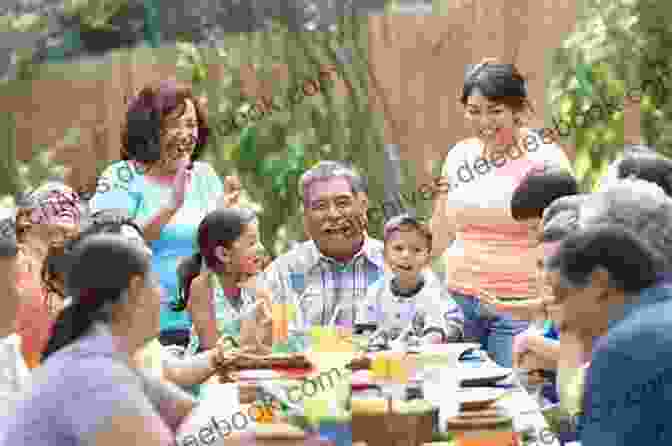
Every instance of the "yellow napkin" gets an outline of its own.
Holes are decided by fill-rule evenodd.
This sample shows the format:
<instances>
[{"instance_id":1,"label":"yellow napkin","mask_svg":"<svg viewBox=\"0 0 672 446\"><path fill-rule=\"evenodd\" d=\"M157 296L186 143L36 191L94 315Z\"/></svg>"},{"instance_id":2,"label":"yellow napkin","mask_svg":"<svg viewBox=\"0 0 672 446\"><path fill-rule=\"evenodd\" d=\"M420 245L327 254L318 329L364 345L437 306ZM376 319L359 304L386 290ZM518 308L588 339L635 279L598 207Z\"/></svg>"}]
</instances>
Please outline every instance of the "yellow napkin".
<instances>
[{"instance_id":1,"label":"yellow napkin","mask_svg":"<svg viewBox=\"0 0 672 446\"><path fill-rule=\"evenodd\" d=\"M332 327L320 327L313 327L310 329L311 345L312 350L318 352L331 352L354 353L354 344L345 340L342 332L338 328Z\"/></svg>"},{"instance_id":2,"label":"yellow napkin","mask_svg":"<svg viewBox=\"0 0 672 446\"><path fill-rule=\"evenodd\" d=\"M409 380L410 370L410 362L405 360L404 355L405 354L390 353L386 354L380 354L376 356L372 362L372 366L371 370L375 379L392 383L407 384Z\"/></svg>"}]
</instances>

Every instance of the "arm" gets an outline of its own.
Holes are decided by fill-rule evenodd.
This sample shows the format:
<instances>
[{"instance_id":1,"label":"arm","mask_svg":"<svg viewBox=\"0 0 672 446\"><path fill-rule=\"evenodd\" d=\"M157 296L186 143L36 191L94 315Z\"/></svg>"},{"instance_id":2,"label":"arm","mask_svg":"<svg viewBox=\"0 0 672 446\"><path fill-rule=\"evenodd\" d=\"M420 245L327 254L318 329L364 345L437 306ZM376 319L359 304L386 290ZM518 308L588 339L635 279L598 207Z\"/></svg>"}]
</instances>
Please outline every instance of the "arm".
<instances>
[{"instance_id":1,"label":"arm","mask_svg":"<svg viewBox=\"0 0 672 446\"><path fill-rule=\"evenodd\" d=\"M545 312L546 310L544 298L528 299L520 302L514 301L503 301L482 288L476 296L482 302L494 306L497 311L509 314L513 319L529 321L539 318L545 318Z\"/></svg>"},{"instance_id":2,"label":"arm","mask_svg":"<svg viewBox=\"0 0 672 446\"><path fill-rule=\"evenodd\" d=\"M218 337L216 325L215 316L212 310L211 292L208 282L208 278L207 274L201 274L192 281L190 289L190 296L187 308L189 312L201 345L203 349L211 349L215 347Z\"/></svg>"},{"instance_id":3,"label":"arm","mask_svg":"<svg viewBox=\"0 0 672 446\"><path fill-rule=\"evenodd\" d=\"M218 356L216 348L204 352L192 357L182 359L170 357L165 359L163 365L164 375L165 379L183 388L201 384L206 381L217 372L216 364Z\"/></svg>"},{"instance_id":4,"label":"arm","mask_svg":"<svg viewBox=\"0 0 672 446\"><path fill-rule=\"evenodd\" d=\"M453 148L446 158L442 171L442 175L434 182L433 207L433 212L430 224L430 228L433 234L432 253L432 257L436 257L441 256L455 238L457 229L455 219L455 211L449 204L448 200L451 187L451 179L448 168L454 162L451 158L451 153L455 153L455 148Z\"/></svg>"},{"instance_id":5,"label":"arm","mask_svg":"<svg viewBox=\"0 0 672 446\"><path fill-rule=\"evenodd\" d=\"M163 228L166 224L168 224L178 211L179 209L171 204L167 204L156 212L147 222L142 225L144 235L146 242L151 242L160 239Z\"/></svg>"},{"instance_id":6,"label":"arm","mask_svg":"<svg viewBox=\"0 0 672 446\"><path fill-rule=\"evenodd\" d=\"M533 336L528 339L528 347L529 351L537 355L544 360L551 362L556 363L560 357L560 342L540 336Z\"/></svg>"},{"instance_id":7,"label":"arm","mask_svg":"<svg viewBox=\"0 0 672 446\"><path fill-rule=\"evenodd\" d=\"M430 300L431 304L426 309L426 324L423 335L427 342L433 343L448 342L456 342L461 340L463 336L464 324L464 316L462 310L452 297L446 288L439 282L438 278L433 277L427 287L431 285Z\"/></svg>"},{"instance_id":8,"label":"arm","mask_svg":"<svg viewBox=\"0 0 672 446\"><path fill-rule=\"evenodd\" d=\"M178 169L172 185L172 195L170 200L163 204L155 214L150 217L142 224L145 240L151 242L160 239L163 226L167 225L184 204L186 191L191 180L192 172L189 163L185 161Z\"/></svg>"}]
</instances>

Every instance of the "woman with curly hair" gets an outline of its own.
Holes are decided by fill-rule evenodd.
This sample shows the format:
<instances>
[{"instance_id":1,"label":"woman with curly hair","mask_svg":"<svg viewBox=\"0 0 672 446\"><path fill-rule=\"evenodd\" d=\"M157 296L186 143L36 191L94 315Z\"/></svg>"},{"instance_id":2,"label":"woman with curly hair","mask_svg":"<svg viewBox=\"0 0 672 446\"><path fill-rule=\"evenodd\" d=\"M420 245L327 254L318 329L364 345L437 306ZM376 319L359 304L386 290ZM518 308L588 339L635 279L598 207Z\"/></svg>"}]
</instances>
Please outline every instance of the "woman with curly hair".
<instances>
[{"instance_id":1,"label":"woman with curly hair","mask_svg":"<svg viewBox=\"0 0 672 446\"><path fill-rule=\"evenodd\" d=\"M221 180L210 165L200 161L210 135L204 102L196 98L190 88L170 79L146 86L129 104L122 133L122 160L112 164L101 174L96 193L90 201L91 212L107 209L124 209L140 225L153 253L153 270L158 273L160 282L165 291L162 301L161 318L161 343L187 346L191 322L185 313L172 311L177 292L176 266L181 258L191 257L195 249L194 243L197 227L207 212L219 206L229 206L240 193L239 189L227 195Z\"/></svg>"},{"instance_id":2,"label":"woman with curly hair","mask_svg":"<svg viewBox=\"0 0 672 446\"><path fill-rule=\"evenodd\" d=\"M63 301L59 294L48 286L49 282L43 271L43 265L50 251L61 249L66 241L76 236L79 231L79 226L83 208L78 196L69 186L57 181L50 181L41 186L27 197L18 207L16 218L16 236L21 248L17 283L21 298L17 320L17 332L22 338L22 352L29 367L34 368L38 366L41 360L41 352L46 345L53 320L63 306Z\"/></svg>"}]
</instances>

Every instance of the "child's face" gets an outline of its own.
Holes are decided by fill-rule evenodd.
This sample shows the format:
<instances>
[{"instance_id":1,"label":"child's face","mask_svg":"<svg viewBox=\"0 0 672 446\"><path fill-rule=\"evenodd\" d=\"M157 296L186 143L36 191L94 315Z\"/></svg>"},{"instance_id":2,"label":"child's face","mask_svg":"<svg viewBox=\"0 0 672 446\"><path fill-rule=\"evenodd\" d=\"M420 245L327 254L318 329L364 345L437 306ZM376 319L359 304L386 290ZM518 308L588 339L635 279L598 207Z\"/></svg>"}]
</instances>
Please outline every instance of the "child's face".
<instances>
[{"instance_id":1,"label":"child's face","mask_svg":"<svg viewBox=\"0 0 672 446\"><path fill-rule=\"evenodd\" d=\"M254 274L258 272L261 258L263 254L263 247L260 242L258 226L258 222L254 221L246 225L245 229L238 240L233 243L231 253L231 264L235 272L250 274Z\"/></svg>"},{"instance_id":2,"label":"child's face","mask_svg":"<svg viewBox=\"0 0 672 446\"><path fill-rule=\"evenodd\" d=\"M411 280L415 281L420 271L428 265L430 259L428 245L426 238L416 230L396 230L391 233L385 243L385 259L388 266L402 281Z\"/></svg>"}]
</instances>

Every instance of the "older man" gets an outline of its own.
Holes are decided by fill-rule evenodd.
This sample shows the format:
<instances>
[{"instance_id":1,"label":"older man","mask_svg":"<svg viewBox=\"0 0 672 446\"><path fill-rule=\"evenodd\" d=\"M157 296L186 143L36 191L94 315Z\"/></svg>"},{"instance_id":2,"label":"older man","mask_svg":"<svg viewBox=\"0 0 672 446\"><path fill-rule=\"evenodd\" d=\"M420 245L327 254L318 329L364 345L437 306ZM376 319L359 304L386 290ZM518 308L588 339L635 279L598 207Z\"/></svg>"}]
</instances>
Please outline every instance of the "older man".
<instances>
[{"instance_id":1,"label":"older man","mask_svg":"<svg viewBox=\"0 0 672 446\"><path fill-rule=\"evenodd\" d=\"M365 182L352 170L338 163L330 162L321 162L309 170L301 177L299 186L303 204L305 229L312 239L302 243L273 262L264 274L266 286L271 290L275 303L290 304L296 309L296 319L293 326L304 329L313 326L334 324L353 325L356 304L364 298L368 286L380 278L384 271L383 244L379 241L368 237L365 232L367 204L363 197Z\"/></svg>"},{"instance_id":2,"label":"older man","mask_svg":"<svg viewBox=\"0 0 672 446\"><path fill-rule=\"evenodd\" d=\"M30 374L21 351L21 339L16 333L16 318L19 306L19 295L16 286L16 274L18 249L13 233L6 233L0 240L0 287L3 291L0 309L0 419L10 413L12 403L15 399L28 385Z\"/></svg>"},{"instance_id":3,"label":"older man","mask_svg":"<svg viewBox=\"0 0 672 446\"><path fill-rule=\"evenodd\" d=\"M562 303L564 321L574 327L601 337L595 346L586 378L581 417L581 440L583 445L669 444L671 432L666 413L666 399L672 391L672 307L672 288L660 282L660 272L669 271L672 264L672 200L655 184L640 180L623 180L589 197L583 205L579 214L579 233L562 243L558 252L548 263L555 297Z\"/></svg>"}]
</instances>

